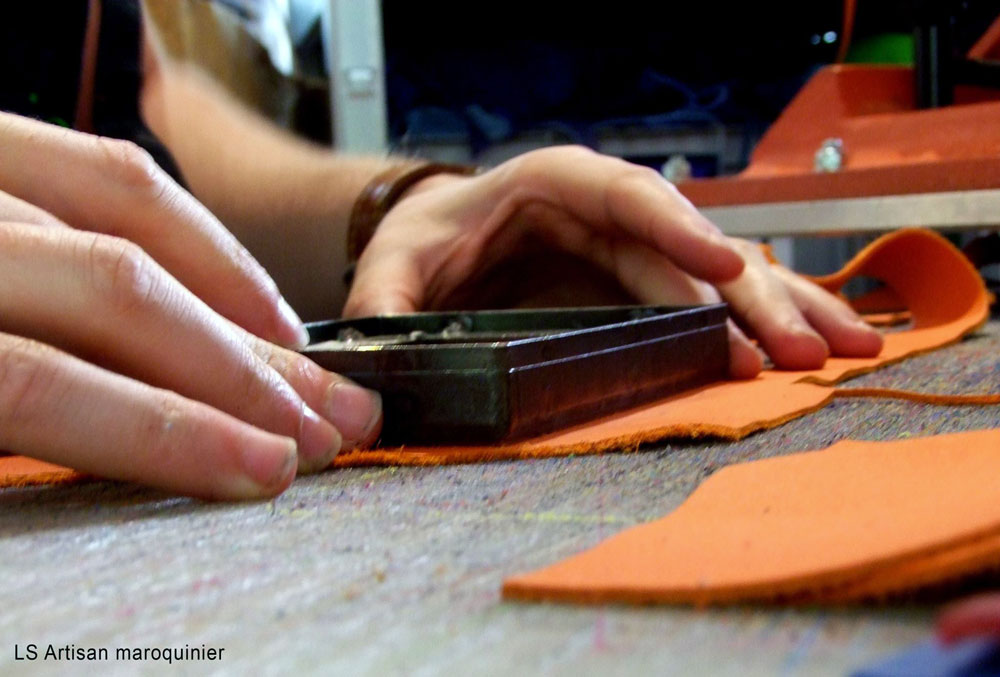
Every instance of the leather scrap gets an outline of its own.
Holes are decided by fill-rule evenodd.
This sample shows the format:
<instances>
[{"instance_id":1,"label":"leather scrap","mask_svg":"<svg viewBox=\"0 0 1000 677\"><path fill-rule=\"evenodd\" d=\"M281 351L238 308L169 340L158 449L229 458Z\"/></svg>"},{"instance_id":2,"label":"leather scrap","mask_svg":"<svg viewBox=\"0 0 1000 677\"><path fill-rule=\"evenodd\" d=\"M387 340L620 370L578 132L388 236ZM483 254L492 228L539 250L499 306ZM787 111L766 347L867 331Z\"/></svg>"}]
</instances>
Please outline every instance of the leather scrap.
<instances>
[{"instance_id":1,"label":"leather scrap","mask_svg":"<svg viewBox=\"0 0 1000 677\"><path fill-rule=\"evenodd\" d=\"M857 601L967 574L1000 564L1000 484L1000 429L883 442L842 441L824 450L777 457L724 467L706 479L682 505L663 519L628 529L589 550L542 569L506 580L502 594L509 599L584 602L672 603L701 605L752 602L812 603Z\"/></svg>"}]
</instances>

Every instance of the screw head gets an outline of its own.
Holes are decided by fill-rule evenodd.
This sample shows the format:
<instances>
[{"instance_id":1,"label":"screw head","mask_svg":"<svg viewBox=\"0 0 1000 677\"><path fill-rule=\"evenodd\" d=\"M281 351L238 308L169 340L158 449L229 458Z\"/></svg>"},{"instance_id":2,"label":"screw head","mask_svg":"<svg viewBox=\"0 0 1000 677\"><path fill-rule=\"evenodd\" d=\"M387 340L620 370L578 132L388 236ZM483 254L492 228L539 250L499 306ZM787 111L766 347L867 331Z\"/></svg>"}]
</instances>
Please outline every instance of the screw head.
<instances>
[{"instance_id":1,"label":"screw head","mask_svg":"<svg viewBox=\"0 0 1000 677\"><path fill-rule=\"evenodd\" d=\"M814 159L814 169L818 172L838 172L843 166L845 153L844 152L843 139L832 137L824 140L815 154Z\"/></svg>"}]
</instances>

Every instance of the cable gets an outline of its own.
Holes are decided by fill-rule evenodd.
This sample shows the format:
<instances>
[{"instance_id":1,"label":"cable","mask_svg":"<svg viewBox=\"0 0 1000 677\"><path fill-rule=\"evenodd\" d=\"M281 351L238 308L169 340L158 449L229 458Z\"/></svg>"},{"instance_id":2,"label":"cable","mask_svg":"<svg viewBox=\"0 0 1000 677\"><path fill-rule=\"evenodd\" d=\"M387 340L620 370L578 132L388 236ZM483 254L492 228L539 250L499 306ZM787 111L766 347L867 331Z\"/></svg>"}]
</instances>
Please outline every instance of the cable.
<instances>
[{"instance_id":1,"label":"cable","mask_svg":"<svg viewBox=\"0 0 1000 677\"><path fill-rule=\"evenodd\" d=\"M837 64L845 61L851 43L856 11L856 0L844 0L844 7L841 40L836 59Z\"/></svg>"}]
</instances>

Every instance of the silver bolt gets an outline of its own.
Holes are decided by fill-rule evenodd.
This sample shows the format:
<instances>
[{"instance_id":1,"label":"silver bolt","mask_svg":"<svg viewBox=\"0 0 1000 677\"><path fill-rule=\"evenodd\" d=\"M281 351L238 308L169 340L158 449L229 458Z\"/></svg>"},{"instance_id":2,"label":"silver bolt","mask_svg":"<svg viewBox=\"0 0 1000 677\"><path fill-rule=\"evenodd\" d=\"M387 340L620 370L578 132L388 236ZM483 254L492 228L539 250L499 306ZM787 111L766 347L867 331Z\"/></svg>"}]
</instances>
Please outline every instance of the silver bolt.
<instances>
[{"instance_id":1,"label":"silver bolt","mask_svg":"<svg viewBox=\"0 0 1000 677\"><path fill-rule=\"evenodd\" d=\"M838 172L843 166L845 153L842 138L826 138L814 155L814 169L818 172Z\"/></svg>"}]
</instances>

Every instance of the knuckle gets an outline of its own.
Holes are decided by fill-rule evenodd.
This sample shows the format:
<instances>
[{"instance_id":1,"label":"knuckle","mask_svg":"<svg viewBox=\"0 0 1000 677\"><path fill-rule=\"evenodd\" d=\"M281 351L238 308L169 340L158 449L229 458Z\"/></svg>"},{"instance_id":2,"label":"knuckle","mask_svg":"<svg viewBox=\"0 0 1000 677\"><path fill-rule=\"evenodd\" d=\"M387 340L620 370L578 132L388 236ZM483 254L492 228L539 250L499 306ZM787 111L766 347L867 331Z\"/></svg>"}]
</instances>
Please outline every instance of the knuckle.
<instances>
[{"instance_id":1,"label":"knuckle","mask_svg":"<svg viewBox=\"0 0 1000 677\"><path fill-rule=\"evenodd\" d=\"M558 146L553 149L553 152L558 154L563 160L585 160L598 156L597 152L586 146L578 144L569 144L571 145Z\"/></svg>"},{"instance_id":2,"label":"knuckle","mask_svg":"<svg viewBox=\"0 0 1000 677\"><path fill-rule=\"evenodd\" d=\"M331 373L325 370L308 358L296 353L273 345L268 343L264 348L256 350L258 354L265 363L274 371L293 389L299 393L314 392L320 392L330 384Z\"/></svg>"},{"instance_id":3,"label":"knuckle","mask_svg":"<svg viewBox=\"0 0 1000 677\"><path fill-rule=\"evenodd\" d=\"M163 195L169 182L167 177L148 152L133 142L106 138L97 138L98 146L104 158L107 173L115 180L133 192L156 199Z\"/></svg>"},{"instance_id":4,"label":"knuckle","mask_svg":"<svg viewBox=\"0 0 1000 677\"><path fill-rule=\"evenodd\" d=\"M246 411L236 414L248 422L254 423L252 412L266 411L267 421L264 427L272 431L297 438L302 425L304 416L303 403L288 384L279 376L277 372L255 356L251 355L249 362L237 377L236 387Z\"/></svg>"},{"instance_id":5,"label":"knuckle","mask_svg":"<svg viewBox=\"0 0 1000 677\"><path fill-rule=\"evenodd\" d=\"M263 340L253 338L254 352L267 368L281 376L287 382L299 373L299 361L309 361L296 354Z\"/></svg>"},{"instance_id":6,"label":"knuckle","mask_svg":"<svg viewBox=\"0 0 1000 677\"><path fill-rule=\"evenodd\" d=\"M32 340L18 337L6 337L0 345L0 430L12 426L21 426L44 409L55 405L46 405L46 400L51 399L57 374L56 351L50 347Z\"/></svg>"},{"instance_id":7,"label":"knuckle","mask_svg":"<svg viewBox=\"0 0 1000 677\"><path fill-rule=\"evenodd\" d=\"M123 239L108 237L96 237L90 247L89 256L90 277L99 296L109 302L113 309L120 313L130 313L147 307L154 299L159 287L161 274L157 265L138 245Z\"/></svg>"},{"instance_id":8,"label":"knuckle","mask_svg":"<svg viewBox=\"0 0 1000 677\"><path fill-rule=\"evenodd\" d=\"M0 134L4 135L9 134L14 127L17 120L17 118L14 114L0 111Z\"/></svg>"},{"instance_id":9,"label":"knuckle","mask_svg":"<svg viewBox=\"0 0 1000 677\"><path fill-rule=\"evenodd\" d=\"M158 172L157 166L151 155L139 146L130 141L98 137L96 141L100 150L104 157L107 169L111 172L114 177L127 184L143 185L155 179Z\"/></svg>"},{"instance_id":10,"label":"knuckle","mask_svg":"<svg viewBox=\"0 0 1000 677\"><path fill-rule=\"evenodd\" d=\"M291 357L287 358L279 370L288 382L298 384L302 386L322 387L331 376L330 372L323 369L310 359L290 352Z\"/></svg>"},{"instance_id":11,"label":"knuckle","mask_svg":"<svg viewBox=\"0 0 1000 677\"><path fill-rule=\"evenodd\" d=\"M661 175L651 168L632 164L622 161L620 170L608 181L606 189L609 201L619 202L627 200L633 196L636 189L644 185L653 184L660 190L665 189L669 190L673 187L663 180Z\"/></svg>"},{"instance_id":12,"label":"knuckle","mask_svg":"<svg viewBox=\"0 0 1000 677\"><path fill-rule=\"evenodd\" d=\"M581 145L565 145L534 150L523 154L511 161L515 170L515 174L527 182L532 183L546 179L551 176L553 166L574 166L578 163L587 161L598 155L594 150Z\"/></svg>"},{"instance_id":13,"label":"knuckle","mask_svg":"<svg viewBox=\"0 0 1000 677\"><path fill-rule=\"evenodd\" d=\"M637 183L651 183L656 185L658 189L669 188L673 185L664 181L662 175L655 170L649 167L626 163L623 160L621 170L616 178L618 184L625 186L631 186Z\"/></svg>"},{"instance_id":14,"label":"knuckle","mask_svg":"<svg viewBox=\"0 0 1000 677\"><path fill-rule=\"evenodd\" d=\"M726 239L730 246L740 254L745 257L760 254L759 246L756 244L742 238L733 238L731 237Z\"/></svg>"},{"instance_id":15,"label":"knuckle","mask_svg":"<svg viewBox=\"0 0 1000 677\"><path fill-rule=\"evenodd\" d=\"M32 209L32 220L35 225L50 228L57 228L66 227L66 223L60 219L45 211L40 209Z\"/></svg>"},{"instance_id":16,"label":"knuckle","mask_svg":"<svg viewBox=\"0 0 1000 677\"><path fill-rule=\"evenodd\" d=\"M300 363L309 361L304 358L265 341L255 339L255 351L258 356L268 367L282 376L287 381L290 376L301 374Z\"/></svg>"}]
</instances>

